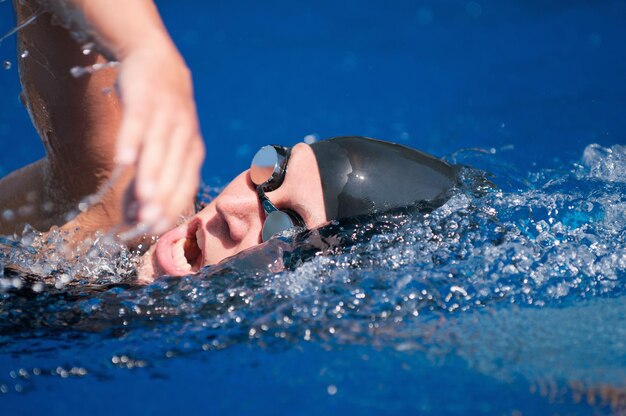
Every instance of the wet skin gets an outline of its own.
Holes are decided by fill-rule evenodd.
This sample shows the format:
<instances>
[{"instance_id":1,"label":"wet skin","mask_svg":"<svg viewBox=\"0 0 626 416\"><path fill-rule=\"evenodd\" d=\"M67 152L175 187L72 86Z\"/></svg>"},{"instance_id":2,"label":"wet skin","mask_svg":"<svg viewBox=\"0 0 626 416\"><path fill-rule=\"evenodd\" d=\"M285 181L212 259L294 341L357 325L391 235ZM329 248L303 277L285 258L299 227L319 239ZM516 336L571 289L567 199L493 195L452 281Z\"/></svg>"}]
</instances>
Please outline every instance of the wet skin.
<instances>
[{"instance_id":1,"label":"wet skin","mask_svg":"<svg viewBox=\"0 0 626 416\"><path fill-rule=\"evenodd\" d=\"M139 281L148 282L161 275L169 275L180 276L192 273L204 266L217 263L222 260L261 243L261 233L265 214L258 199L255 187L251 180L247 169L238 176L208 205L201 211L186 220L183 224L161 236L157 244L150 249L144 256L138 271ZM293 147L284 181L279 188L266 194L279 209L290 209L300 215L309 229L321 226L327 222L320 175L314 153L310 146L300 143Z\"/></svg>"},{"instance_id":2,"label":"wet skin","mask_svg":"<svg viewBox=\"0 0 626 416\"><path fill-rule=\"evenodd\" d=\"M149 235L159 235L176 223L192 200L197 188L205 146L200 136L189 71L166 31L152 1L132 2L101 0L13 0L18 22L29 21L33 15L38 17L17 33L19 71L23 91L21 97L44 144L47 156L0 179L0 210L11 213L0 219L0 235L20 234L27 224L43 232L56 225L74 242L92 238L95 232L123 231L126 226L136 226ZM103 64L113 57L119 61L118 69L108 68L77 78L72 75L72 68ZM89 35L79 42L60 23ZM75 210L79 204L96 193L100 197L80 211ZM98 47L85 54L82 47L89 40L97 41ZM115 5L123 5L125 13L119 13ZM42 7L56 14L40 13ZM129 245L140 243L130 238ZM108 183L113 175L117 180Z\"/></svg>"}]
</instances>

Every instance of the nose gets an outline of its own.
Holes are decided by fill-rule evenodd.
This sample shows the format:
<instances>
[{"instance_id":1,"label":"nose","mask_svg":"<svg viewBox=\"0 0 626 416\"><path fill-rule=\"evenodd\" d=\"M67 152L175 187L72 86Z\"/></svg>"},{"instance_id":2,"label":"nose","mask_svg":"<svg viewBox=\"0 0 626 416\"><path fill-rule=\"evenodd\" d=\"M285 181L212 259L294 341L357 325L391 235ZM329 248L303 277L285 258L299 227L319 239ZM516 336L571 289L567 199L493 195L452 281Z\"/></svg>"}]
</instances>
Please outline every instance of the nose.
<instances>
[{"instance_id":1,"label":"nose","mask_svg":"<svg viewBox=\"0 0 626 416\"><path fill-rule=\"evenodd\" d=\"M248 243L251 245L258 243L262 223L263 213L254 187L250 182L246 188L236 193L232 193L219 196L215 202L216 211L225 221L229 229L230 238L236 243Z\"/></svg>"}]
</instances>

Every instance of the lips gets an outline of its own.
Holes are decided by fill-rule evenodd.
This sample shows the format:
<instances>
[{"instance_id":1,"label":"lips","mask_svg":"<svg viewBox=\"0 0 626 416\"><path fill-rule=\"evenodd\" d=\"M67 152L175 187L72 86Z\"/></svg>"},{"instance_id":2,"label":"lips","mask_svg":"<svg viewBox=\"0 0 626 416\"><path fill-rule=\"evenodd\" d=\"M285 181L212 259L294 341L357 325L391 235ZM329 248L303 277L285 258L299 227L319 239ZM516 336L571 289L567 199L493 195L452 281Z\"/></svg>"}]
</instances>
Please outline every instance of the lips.
<instances>
[{"instance_id":1,"label":"lips","mask_svg":"<svg viewBox=\"0 0 626 416\"><path fill-rule=\"evenodd\" d=\"M204 240L203 230L200 221L193 222L180 226L166 233L160 238L156 248L156 257L158 265L166 275L180 276L190 274L196 272L203 266L204 260L203 252Z\"/></svg>"}]
</instances>

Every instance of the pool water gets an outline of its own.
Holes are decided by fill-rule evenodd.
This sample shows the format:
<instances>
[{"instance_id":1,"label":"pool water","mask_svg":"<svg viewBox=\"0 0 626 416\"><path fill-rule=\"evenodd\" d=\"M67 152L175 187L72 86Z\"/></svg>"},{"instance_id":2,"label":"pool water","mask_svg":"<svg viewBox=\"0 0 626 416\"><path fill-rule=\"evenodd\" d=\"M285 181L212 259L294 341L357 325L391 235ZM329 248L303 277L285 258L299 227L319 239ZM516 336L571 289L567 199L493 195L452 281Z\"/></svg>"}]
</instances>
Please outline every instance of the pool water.
<instances>
[{"instance_id":1,"label":"pool water","mask_svg":"<svg viewBox=\"0 0 626 416\"><path fill-rule=\"evenodd\" d=\"M93 245L94 256L61 263L55 253L28 249L38 239L31 231L0 250L0 261L21 264L20 272L5 270L0 295L0 408L3 414L70 413L311 414L331 413L404 414L621 414L626 411L626 120L620 111L626 103L625 1L570 2L522 1L272 2L268 4L188 1L183 4L160 1L158 7L193 71L203 132L209 148L203 179L217 187L246 167L256 148L267 143L293 144L307 135L361 134L404 143L487 172L499 187L478 195L466 189L429 215L405 212L380 215L359 223L348 221L302 235L285 236L219 266L206 268L195 276L162 279L145 288L127 284L133 258L106 240ZM0 171L4 174L44 155L17 97L18 89L13 42L0 44L0 60L12 61L11 69L0 71ZM360 237L355 245L310 258L308 243L349 235ZM256 265L270 255L284 260L289 269L275 273ZM0 26L9 30L13 23L10 3L0 3ZM476 179L469 170L465 179L470 186Z\"/></svg>"}]
</instances>

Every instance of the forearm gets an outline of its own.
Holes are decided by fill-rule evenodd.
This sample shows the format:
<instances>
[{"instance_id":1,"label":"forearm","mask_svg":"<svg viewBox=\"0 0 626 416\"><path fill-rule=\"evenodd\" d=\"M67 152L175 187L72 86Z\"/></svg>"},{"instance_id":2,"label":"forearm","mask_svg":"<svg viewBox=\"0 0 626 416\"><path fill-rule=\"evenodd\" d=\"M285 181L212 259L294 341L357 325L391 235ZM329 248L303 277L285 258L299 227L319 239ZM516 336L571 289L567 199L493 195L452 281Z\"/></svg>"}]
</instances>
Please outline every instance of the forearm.
<instances>
[{"instance_id":1,"label":"forearm","mask_svg":"<svg viewBox=\"0 0 626 416\"><path fill-rule=\"evenodd\" d=\"M110 55L116 59L121 60L133 52L148 46L156 45L160 48L176 49L173 44L159 15L157 8L151 0L38 0L42 5L57 16L65 26L80 36L86 36L95 40L105 53Z\"/></svg>"}]
</instances>

